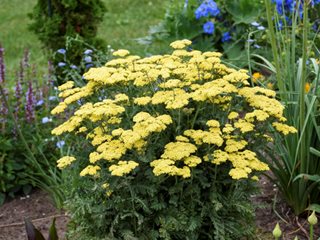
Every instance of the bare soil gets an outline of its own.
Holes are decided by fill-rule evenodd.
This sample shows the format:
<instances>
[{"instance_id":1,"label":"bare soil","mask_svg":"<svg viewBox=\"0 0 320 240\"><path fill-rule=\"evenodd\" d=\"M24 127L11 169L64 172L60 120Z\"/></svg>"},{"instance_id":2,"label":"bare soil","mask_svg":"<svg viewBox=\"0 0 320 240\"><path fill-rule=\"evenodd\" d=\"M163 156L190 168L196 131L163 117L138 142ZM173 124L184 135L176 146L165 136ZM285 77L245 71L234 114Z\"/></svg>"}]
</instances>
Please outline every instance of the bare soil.
<instances>
[{"instance_id":1,"label":"bare soil","mask_svg":"<svg viewBox=\"0 0 320 240\"><path fill-rule=\"evenodd\" d=\"M56 218L56 225L60 239L64 239L65 234L69 217L62 211L57 210L54 206L48 195L42 191L37 190L28 196L18 197L6 203L0 207L0 240L27 240L24 224L24 219L29 218L34 224L44 235L47 239L48 230L54 217ZM308 240L308 225L306 219L300 218L296 218L288 206L282 201L277 189L266 177L262 177L259 183L261 187L261 193L252 197L253 202L258 206L256 213L257 235L257 240L273 240L272 231L278 221L283 232L283 240L293 240L296 235L299 237L299 240ZM317 228L315 240L320 236L319 228Z\"/></svg>"},{"instance_id":2,"label":"bare soil","mask_svg":"<svg viewBox=\"0 0 320 240\"><path fill-rule=\"evenodd\" d=\"M56 218L56 225L60 239L64 239L64 234L66 231L66 227L69 217L62 211L60 211L55 208L50 198L47 194L40 190L36 190L29 195L23 196L18 197L6 203L0 207L0 240L23 240L27 239L24 223L24 219L26 218L30 219L33 223L43 234L47 239L50 226L54 217Z\"/></svg>"}]
</instances>

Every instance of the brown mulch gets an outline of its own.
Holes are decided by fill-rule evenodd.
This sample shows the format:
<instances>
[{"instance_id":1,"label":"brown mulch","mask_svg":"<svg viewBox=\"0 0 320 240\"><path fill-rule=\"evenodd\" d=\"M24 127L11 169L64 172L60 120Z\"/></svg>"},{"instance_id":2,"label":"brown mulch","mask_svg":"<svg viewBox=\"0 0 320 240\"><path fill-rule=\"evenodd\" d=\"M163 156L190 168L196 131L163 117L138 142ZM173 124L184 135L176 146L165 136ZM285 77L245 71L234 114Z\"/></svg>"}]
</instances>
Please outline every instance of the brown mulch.
<instances>
[{"instance_id":1,"label":"brown mulch","mask_svg":"<svg viewBox=\"0 0 320 240\"><path fill-rule=\"evenodd\" d=\"M0 240L27 240L24 224L24 218L29 218L39 230L43 233L45 238L47 238L48 230L54 217L56 218L56 225L60 239L63 239L66 231L69 218L64 212L56 209L53 204L48 195L42 191L38 190L27 196L18 197L0 206ZM262 192L251 198L258 207L256 211L257 235L257 240L273 240L272 231L278 221L283 232L283 236L282 240L293 240L296 235L299 237L299 240L307 240L308 226L306 219L300 218L296 218L288 206L282 201L277 189L266 177L261 177L260 184ZM316 231L316 240L320 235L319 227Z\"/></svg>"},{"instance_id":2,"label":"brown mulch","mask_svg":"<svg viewBox=\"0 0 320 240\"><path fill-rule=\"evenodd\" d=\"M18 197L12 200L5 203L4 205L0 206L0 240L23 240L27 239L24 223L24 219L26 218L30 219L33 223L43 234L47 239L50 226L54 217L56 218L56 225L57 229L60 239L64 239L64 234L66 231L66 226L69 218L65 213L56 209L48 195L42 191L36 190L29 195L23 196Z\"/></svg>"},{"instance_id":3,"label":"brown mulch","mask_svg":"<svg viewBox=\"0 0 320 240\"><path fill-rule=\"evenodd\" d=\"M262 234L261 240L274 240L274 238L271 234L277 222L278 222L282 231L282 240L293 240L297 235L300 240L309 240L309 225L306 218L308 216L302 217L296 217L293 212L290 208L281 197L281 196L276 186L272 184L268 178L264 176L262 176L259 182L260 187L261 191L258 195L253 197L252 199L255 204L257 204L258 208L256 211L256 223L260 233ZM318 239L320 236L320 230L319 226L316 226L315 229L314 239Z\"/></svg>"}]
</instances>

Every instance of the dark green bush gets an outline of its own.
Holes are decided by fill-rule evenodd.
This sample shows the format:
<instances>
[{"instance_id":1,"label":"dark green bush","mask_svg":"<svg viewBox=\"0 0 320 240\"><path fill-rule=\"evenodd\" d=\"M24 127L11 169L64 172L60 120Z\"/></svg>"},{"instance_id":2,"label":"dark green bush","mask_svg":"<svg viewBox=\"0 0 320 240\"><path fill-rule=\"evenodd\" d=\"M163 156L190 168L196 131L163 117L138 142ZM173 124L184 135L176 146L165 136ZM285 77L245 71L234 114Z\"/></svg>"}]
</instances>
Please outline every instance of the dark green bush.
<instances>
[{"instance_id":1,"label":"dark green bush","mask_svg":"<svg viewBox=\"0 0 320 240\"><path fill-rule=\"evenodd\" d=\"M54 52L59 49L63 49L67 48L68 52L68 58L77 66L81 61L82 54L87 48L85 42L98 48L104 48L104 42L96 37L98 25L102 21L105 10L105 6L101 0L38 0L38 1L29 17L33 20L32 24L29 26L30 30L36 33L45 48L50 51ZM63 82L63 74L58 67L55 72L60 83ZM67 41L68 37L76 38L79 41ZM54 59L54 66L58 65L58 60Z\"/></svg>"}]
</instances>

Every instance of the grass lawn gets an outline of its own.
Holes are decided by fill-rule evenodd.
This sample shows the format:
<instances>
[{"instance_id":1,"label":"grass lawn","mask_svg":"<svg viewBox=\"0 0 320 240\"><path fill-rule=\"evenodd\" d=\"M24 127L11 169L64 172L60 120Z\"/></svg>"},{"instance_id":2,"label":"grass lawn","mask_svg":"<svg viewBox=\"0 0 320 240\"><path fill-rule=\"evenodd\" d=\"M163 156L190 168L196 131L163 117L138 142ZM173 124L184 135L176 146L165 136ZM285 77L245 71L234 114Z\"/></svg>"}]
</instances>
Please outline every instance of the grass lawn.
<instances>
[{"instance_id":1,"label":"grass lawn","mask_svg":"<svg viewBox=\"0 0 320 240\"><path fill-rule=\"evenodd\" d=\"M107 10L105 14L104 20L99 29L98 36L104 39L113 49L124 48L129 50L134 54L144 55L150 53L154 53L162 48L159 46L154 46L150 49L136 43L135 39L147 35L149 27L159 22L163 17L165 13L165 7L168 0L104 0ZM41 44L34 33L28 31L27 27L30 22L27 14L31 12L37 0L1 0L0 17L0 42L5 49L5 61L7 68L7 79L13 79L14 73L19 68L19 62L23 54L25 48L30 49L30 62L37 65L38 70L46 72L47 58L41 48Z\"/></svg>"}]
</instances>

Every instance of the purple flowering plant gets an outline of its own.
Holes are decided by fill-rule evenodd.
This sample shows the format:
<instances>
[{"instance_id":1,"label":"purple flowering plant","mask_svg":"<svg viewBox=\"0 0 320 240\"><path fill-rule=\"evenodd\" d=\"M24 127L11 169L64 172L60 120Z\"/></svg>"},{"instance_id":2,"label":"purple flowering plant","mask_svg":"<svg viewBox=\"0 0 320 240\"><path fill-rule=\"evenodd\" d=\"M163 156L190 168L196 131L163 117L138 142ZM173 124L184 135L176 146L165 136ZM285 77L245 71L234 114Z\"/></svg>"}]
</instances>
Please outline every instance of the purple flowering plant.
<instances>
[{"instance_id":1,"label":"purple flowering plant","mask_svg":"<svg viewBox=\"0 0 320 240\"><path fill-rule=\"evenodd\" d=\"M7 74L4 61L5 53L5 49L0 46L0 74L1 78L0 85L0 153L1 158L0 165L0 206L7 197L14 197L15 194L20 193L28 194L33 187L38 187L50 189L52 186L52 192L55 191L53 187L56 183L54 179L59 179L58 176L49 175L57 172L54 159L60 155L60 150L56 145L56 139L51 139L50 136L51 125L53 126L52 119L49 118L51 109L58 103L57 93L54 87L54 77L52 74L52 67L50 63L48 65L48 74L44 75L38 73L35 66L29 63L29 50L25 51L14 78L14 74ZM50 141L43 141L48 138ZM61 120L55 119L56 122Z\"/></svg>"}]
</instances>

